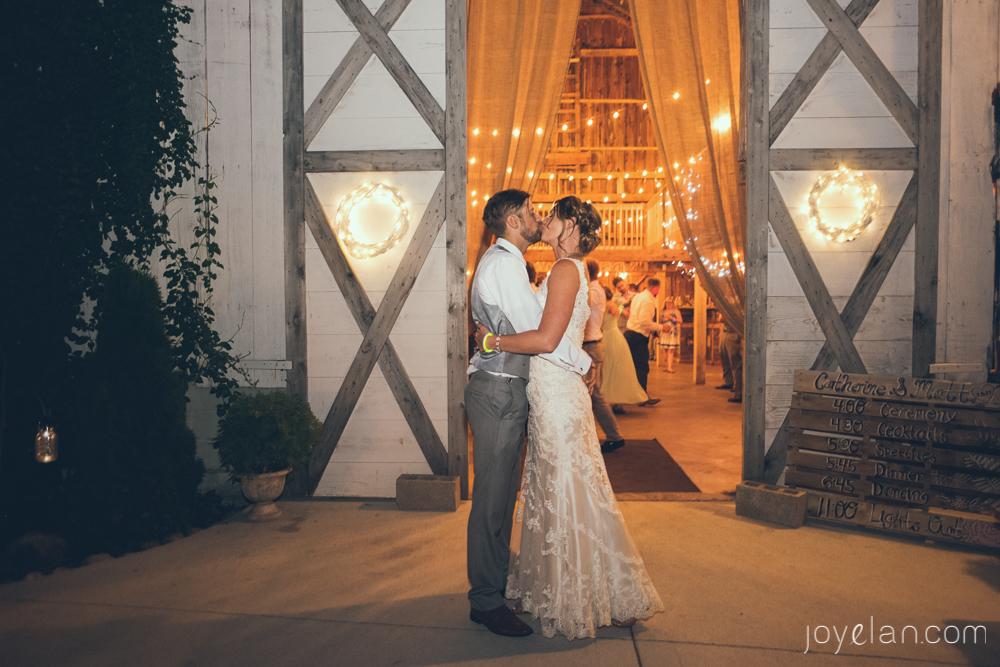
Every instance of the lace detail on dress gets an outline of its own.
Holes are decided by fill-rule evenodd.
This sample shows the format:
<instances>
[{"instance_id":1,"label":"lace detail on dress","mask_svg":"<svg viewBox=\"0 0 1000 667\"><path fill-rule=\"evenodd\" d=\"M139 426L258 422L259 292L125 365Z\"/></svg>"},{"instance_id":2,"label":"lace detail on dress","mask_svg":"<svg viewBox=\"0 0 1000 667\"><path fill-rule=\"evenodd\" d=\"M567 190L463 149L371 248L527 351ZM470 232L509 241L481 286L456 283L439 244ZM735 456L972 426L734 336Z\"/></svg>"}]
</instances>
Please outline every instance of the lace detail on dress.
<instances>
[{"instance_id":1,"label":"lace detail on dress","mask_svg":"<svg viewBox=\"0 0 1000 667\"><path fill-rule=\"evenodd\" d=\"M521 541L513 550L506 597L521 599L523 608L541 621L544 636L553 637L557 631L571 638L595 637L596 627L610 625L612 619L647 618L664 607L647 574L640 555L626 527L609 482L600 449L589 395L582 377L537 357L532 357L527 391L530 407L528 426L529 441L514 533ZM566 334L575 343L581 346L589 314L587 273L583 263L573 259L580 272L580 287ZM547 295L547 279L536 294L543 307Z\"/></svg>"}]
</instances>

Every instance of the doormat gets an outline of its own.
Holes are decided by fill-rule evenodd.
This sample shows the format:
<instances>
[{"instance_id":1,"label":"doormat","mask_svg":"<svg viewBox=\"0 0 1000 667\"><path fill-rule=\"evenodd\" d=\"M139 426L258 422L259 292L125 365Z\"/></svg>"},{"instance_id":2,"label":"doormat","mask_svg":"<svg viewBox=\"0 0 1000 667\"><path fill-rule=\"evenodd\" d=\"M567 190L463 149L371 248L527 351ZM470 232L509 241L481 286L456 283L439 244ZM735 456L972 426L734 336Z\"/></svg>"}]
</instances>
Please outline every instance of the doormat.
<instances>
[{"instance_id":1,"label":"doormat","mask_svg":"<svg viewBox=\"0 0 1000 667\"><path fill-rule=\"evenodd\" d=\"M685 492L700 493L699 489L657 440L627 440L625 447L603 455L611 486L616 495L624 493Z\"/></svg>"}]
</instances>

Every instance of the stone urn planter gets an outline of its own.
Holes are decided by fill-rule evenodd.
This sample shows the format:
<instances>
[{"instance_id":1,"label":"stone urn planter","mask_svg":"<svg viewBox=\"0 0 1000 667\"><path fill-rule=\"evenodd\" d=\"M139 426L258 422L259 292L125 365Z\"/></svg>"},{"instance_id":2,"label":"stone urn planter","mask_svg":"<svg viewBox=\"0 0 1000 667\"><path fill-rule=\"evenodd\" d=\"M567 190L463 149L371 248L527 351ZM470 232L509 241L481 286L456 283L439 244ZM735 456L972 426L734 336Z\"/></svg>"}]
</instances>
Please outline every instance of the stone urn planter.
<instances>
[{"instance_id":1,"label":"stone urn planter","mask_svg":"<svg viewBox=\"0 0 1000 667\"><path fill-rule=\"evenodd\" d=\"M292 468L288 468L277 472L241 476L241 486L244 497L253 504L248 516L249 520L255 522L269 521L280 517L282 513L274 501L278 499L284 491L285 479Z\"/></svg>"},{"instance_id":2,"label":"stone urn planter","mask_svg":"<svg viewBox=\"0 0 1000 667\"><path fill-rule=\"evenodd\" d=\"M244 497L254 505L249 512L249 520L256 522L267 521L281 517L281 512L274 503L284 490L286 476L296 467L309 461L313 447L320 441L323 424L316 419L307 403L297 396L292 396L280 390L261 393L244 393L233 398L219 424L219 431L212 444L217 449L222 466L229 471L233 482L239 481Z\"/></svg>"}]
</instances>

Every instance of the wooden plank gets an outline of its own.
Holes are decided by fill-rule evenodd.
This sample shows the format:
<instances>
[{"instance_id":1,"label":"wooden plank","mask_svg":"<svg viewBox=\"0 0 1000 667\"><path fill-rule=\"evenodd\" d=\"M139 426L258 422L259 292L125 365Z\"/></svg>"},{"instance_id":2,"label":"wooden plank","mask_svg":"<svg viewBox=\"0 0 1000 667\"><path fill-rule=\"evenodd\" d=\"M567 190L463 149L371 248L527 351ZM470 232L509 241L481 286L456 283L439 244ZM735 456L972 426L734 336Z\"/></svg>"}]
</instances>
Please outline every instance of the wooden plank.
<instances>
[{"instance_id":1,"label":"wooden plank","mask_svg":"<svg viewBox=\"0 0 1000 667\"><path fill-rule=\"evenodd\" d=\"M308 146L316 136L324 124L351 87L373 54L365 39L359 36L346 55L306 111L304 117L304 131L305 145ZM385 0L375 15L375 19L386 32L390 31L411 0Z\"/></svg>"},{"instance_id":2,"label":"wooden plank","mask_svg":"<svg viewBox=\"0 0 1000 667\"><path fill-rule=\"evenodd\" d=\"M273 157L282 154L283 146L282 124L283 120L282 80L281 7L276 3L252 3L250 7L250 62L251 178L253 266L252 284L254 305L253 333L254 345L253 357L260 359L284 359L286 352L286 336L284 324L284 301L285 279L283 263L276 262L276 250L285 246L283 225L274 224L283 217L283 164ZM268 382L262 378L259 386L275 385L274 379ZM270 373L281 379L285 373Z\"/></svg>"},{"instance_id":3,"label":"wooden plank","mask_svg":"<svg viewBox=\"0 0 1000 667\"><path fill-rule=\"evenodd\" d=\"M916 107L898 82L860 33L857 27L834 0L806 0L810 6L840 43L844 51L898 123L913 144L918 145L918 112Z\"/></svg>"},{"instance_id":4,"label":"wooden plank","mask_svg":"<svg viewBox=\"0 0 1000 667\"><path fill-rule=\"evenodd\" d=\"M693 379L694 384L699 385L706 384L706 367L707 319L707 295L700 278L696 276L694 282L695 293L694 298L694 348ZM675 360L679 363L679 359Z\"/></svg>"},{"instance_id":5,"label":"wooden plank","mask_svg":"<svg viewBox=\"0 0 1000 667\"><path fill-rule=\"evenodd\" d=\"M371 50L375 53L443 146L445 142L445 114L433 96L382 27L361 0L337 0L337 2L359 31Z\"/></svg>"},{"instance_id":6,"label":"wooden plank","mask_svg":"<svg viewBox=\"0 0 1000 667\"><path fill-rule=\"evenodd\" d=\"M880 417L955 425L978 426L1000 429L1000 414L974 409L964 409L950 405L943 405L936 403L925 403L895 402L890 399L881 399L870 397L847 397L825 394L816 394L796 392L792 401L792 408L828 412L840 414L862 415L876 419Z\"/></svg>"},{"instance_id":7,"label":"wooden plank","mask_svg":"<svg viewBox=\"0 0 1000 667\"><path fill-rule=\"evenodd\" d=\"M447 338L448 464L449 475L459 475L462 499L469 499L469 451L468 432L464 402L464 392L467 380L468 352L467 275L466 187L467 183L466 140L466 0L447 0L446 9L446 175L446 231Z\"/></svg>"},{"instance_id":8,"label":"wooden plank","mask_svg":"<svg viewBox=\"0 0 1000 667\"><path fill-rule=\"evenodd\" d=\"M840 437L860 437L865 435L879 439L917 443L945 444L950 446L968 448L971 453L993 454L1000 439L1000 431L985 427L972 427L932 425L911 421L886 418L846 417L818 411L801 410L794 413L791 422L800 431L808 430Z\"/></svg>"},{"instance_id":9,"label":"wooden plank","mask_svg":"<svg viewBox=\"0 0 1000 667\"><path fill-rule=\"evenodd\" d=\"M808 451L810 456L826 455L844 457L857 457L864 456L877 459L937 467L969 469L975 471L991 471L995 474L1000 474L1000 451L990 453L961 451L928 444L914 445L902 442L874 439L841 438L806 434L798 432L791 437L791 446L800 452ZM793 463L807 467L816 467L803 463ZM789 458L789 466L793 464Z\"/></svg>"},{"instance_id":10,"label":"wooden plank","mask_svg":"<svg viewBox=\"0 0 1000 667\"><path fill-rule=\"evenodd\" d=\"M747 53L746 76L743 82L746 105L746 222L747 228L745 278L746 283L744 340L745 344L743 448L743 479L758 481L764 479L765 436L766 334L769 174L768 136L769 120L769 0L747 0L743 19Z\"/></svg>"},{"instance_id":11,"label":"wooden plank","mask_svg":"<svg viewBox=\"0 0 1000 667\"><path fill-rule=\"evenodd\" d=\"M303 156L304 152L303 129L304 90L303 73L303 0L283 0L282 7L283 168L284 246L285 357L293 365L285 372L288 392L308 400L307 334L305 266L305 217ZM288 479L288 494L293 497L306 497L310 490L308 465L302 464Z\"/></svg>"},{"instance_id":12,"label":"wooden plank","mask_svg":"<svg viewBox=\"0 0 1000 667\"><path fill-rule=\"evenodd\" d=\"M305 253L303 144L303 19L302 0L283 0L282 38L283 42L283 90L284 236L286 358L293 363L286 375L289 392L307 399L308 375L306 363L306 322Z\"/></svg>"},{"instance_id":13,"label":"wooden plank","mask_svg":"<svg viewBox=\"0 0 1000 667\"><path fill-rule=\"evenodd\" d=\"M304 168L306 173L355 172L433 171L445 170L445 151L441 149L411 149L405 150L356 151L309 151L304 154Z\"/></svg>"},{"instance_id":14,"label":"wooden plank","mask_svg":"<svg viewBox=\"0 0 1000 667\"><path fill-rule=\"evenodd\" d=\"M856 474L866 481L923 485L948 491L965 493L974 498L982 498L1000 501L1000 470L977 468L966 470L948 470L938 466L928 467L922 464L916 465L871 459L822 454L792 449L788 455L788 465L803 470Z\"/></svg>"},{"instance_id":15,"label":"wooden plank","mask_svg":"<svg viewBox=\"0 0 1000 667\"><path fill-rule=\"evenodd\" d=\"M916 148L864 148L862 149L772 149L770 153L770 170L775 171L793 171L834 170L844 166L852 169L865 170L916 170L918 161Z\"/></svg>"},{"instance_id":16,"label":"wooden plank","mask_svg":"<svg viewBox=\"0 0 1000 667\"><path fill-rule=\"evenodd\" d=\"M841 317L835 306L823 281L797 230L775 181L771 175L770 180L770 219L771 225L800 284L841 368L849 372L866 373L865 366Z\"/></svg>"},{"instance_id":17,"label":"wooden plank","mask_svg":"<svg viewBox=\"0 0 1000 667\"><path fill-rule=\"evenodd\" d=\"M638 57L638 48L621 47L619 48L580 48L580 58L627 57L625 56Z\"/></svg>"},{"instance_id":18,"label":"wooden plank","mask_svg":"<svg viewBox=\"0 0 1000 667\"><path fill-rule=\"evenodd\" d=\"M967 363L955 362L953 363L940 363L930 364L929 369L930 374L982 373L987 370L984 362L969 362Z\"/></svg>"},{"instance_id":19,"label":"wooden plank","mask_svg":"<svg viewBox=\"0 0 1000 667\"><path fill-rule=\"evenodd\" d=\"M915 241L913 344L912 375L920 377L929 376L929 367L936 359L937 306L940 199L942 49L942 27L943 15L942 0L920 0L920 17L918 31L919 53L919 66L918 99L920 112L919 135L919 187Z\"/></svg>"},{"instance_id":20,"label":"wooden plank","mask_svg":"<svg viewBox=\"0 0 1000 667\"><path fill-rule=\"evenodd\" d=\"M796 392L834 394L840 397L875 398L908 403L925 403L932 402L940 406L951 406L984 410L1000 410L1000 385L987 383L966 383L934 379L868 375L856 376L846 373L806 370L796 370L793 388Z\"/></svg>"},{"instance_id":21,"label":"wooden plank","mask_svg":"<svg viewBox=\"0 0 1000 667\"><path fill-rule=\"evenodd\" d=\"M934 484L933 480L946 481L950 484L962 484L961 478L956 475L933 474L925 471L921 473L926 481L919 485L899 481L883 477L876 479L833 471L817 471L789 467L786 473L786 481L790 486L854 496L880 502L898 503L921 509L934 507L980 514L992 515L995 507L1000 507L1000 495L979 491L980 486L976 485L971 488L958 488L944 484ZM989 482L998 482L994 480L984 480L983 488L994 488ZM887 473L886 464L873 464L882 468L883 474Z\"/></svg>"},{"instance_id":22,"label":"wooden plank","mask_svg":"<svg viewBox=\"0 0 1000 667\"><path fill-rule=\"evenodd\" d=\"M789 122L842 51L841 45L835 36L828 31L770 110L769 145L773 145ZM856 26L860 26L880 0L852 0L845 10L852 23Z\"/></svg>"},{"instance_id":23,"label":"wooden plank","mask_svg":"<svg viewBox=\"0 0 1000 667\"><path fill-rule=\"evenodd\" d=\"M874 502L861 501L848 497L813 491L808 492L807 516L811 518L855 525L926 539L940 540L974 546L1000 548L1000 522L970 514L937 510L926 511Z\"/></svg>"},{"instance_id":24,"label":"wooden plank","mask_svg":"<svg viewBox=\"0 0 1000 667\"><path fill-rule=\"evenodd\" d=\"M331 229L314 190L309 187L306 202L306 218L315 239L365 339L344 381L324 424L324 439L314 451L309 466L310 489L314 492L328 464L332 454L374 365L371 352L376 346L369 335L384 306L395 311L390 323L388 310L379 326L390 329L407 295L396 292L409 291L424 260L417 261L421 252L426 258L437 232L427 241L431 219L437 218L437 229L440 229L440 206L435 209L434 202L444 198L442 193L436 193L413 237L390 288L377 313L354 273ZM432 470L438 475L447 471L444 448L411 381L405 372L388 336L388 330L383 330L384 341L380 352L375 355L391 389ZM371 365L364 374L364 368L356 368L366 348L370 351L366 356ZM345 387L350 382L352 391L345 396ZM392 303L392 298L401 299L397 305Z\"/></svg>"}]
</instances>

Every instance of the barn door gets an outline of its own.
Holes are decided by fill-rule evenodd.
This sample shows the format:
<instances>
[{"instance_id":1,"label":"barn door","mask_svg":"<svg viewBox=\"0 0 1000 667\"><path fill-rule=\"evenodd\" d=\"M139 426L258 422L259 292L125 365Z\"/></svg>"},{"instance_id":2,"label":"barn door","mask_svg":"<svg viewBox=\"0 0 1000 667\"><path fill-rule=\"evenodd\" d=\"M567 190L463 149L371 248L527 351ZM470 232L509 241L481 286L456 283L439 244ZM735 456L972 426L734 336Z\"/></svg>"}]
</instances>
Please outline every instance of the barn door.
<instances>
[{"instance_id":1,"label":"barn door","mask_svg":"<svg viewBox=\"0 0 1000 667\"><path fill-rule=\"evenodd\" d=\"M288 373L290 391L307 398L324 425L323 438L308 467L308 493L316 495L394 497L396 478L401 473L460 474L467 495L467 439L462 402L466 366L465 273L465 0L284 0L284 127L287 347L294 368Z\"/></svg>"},{"instance_id":2,"label":"barn door","mask_svg":"<svg viewBox=\"0 0 1000 667\"><path fill-rule=\"evenodd\" d=\"M934 360L937 299L942 0L903 3L886 0L817 0L747 0L745 18L748 227L745 433L744 479L776 481L784 469L792 378L795 368L926 377ZM823 228L826 215L850 223L854 214L823 206L822 197L848 179L859 203L876 196L882 207L858 237ZM843 198L835 206L851 207ZM855 221L863 224L863 210Z\"/></svg>"}]
</instances>

